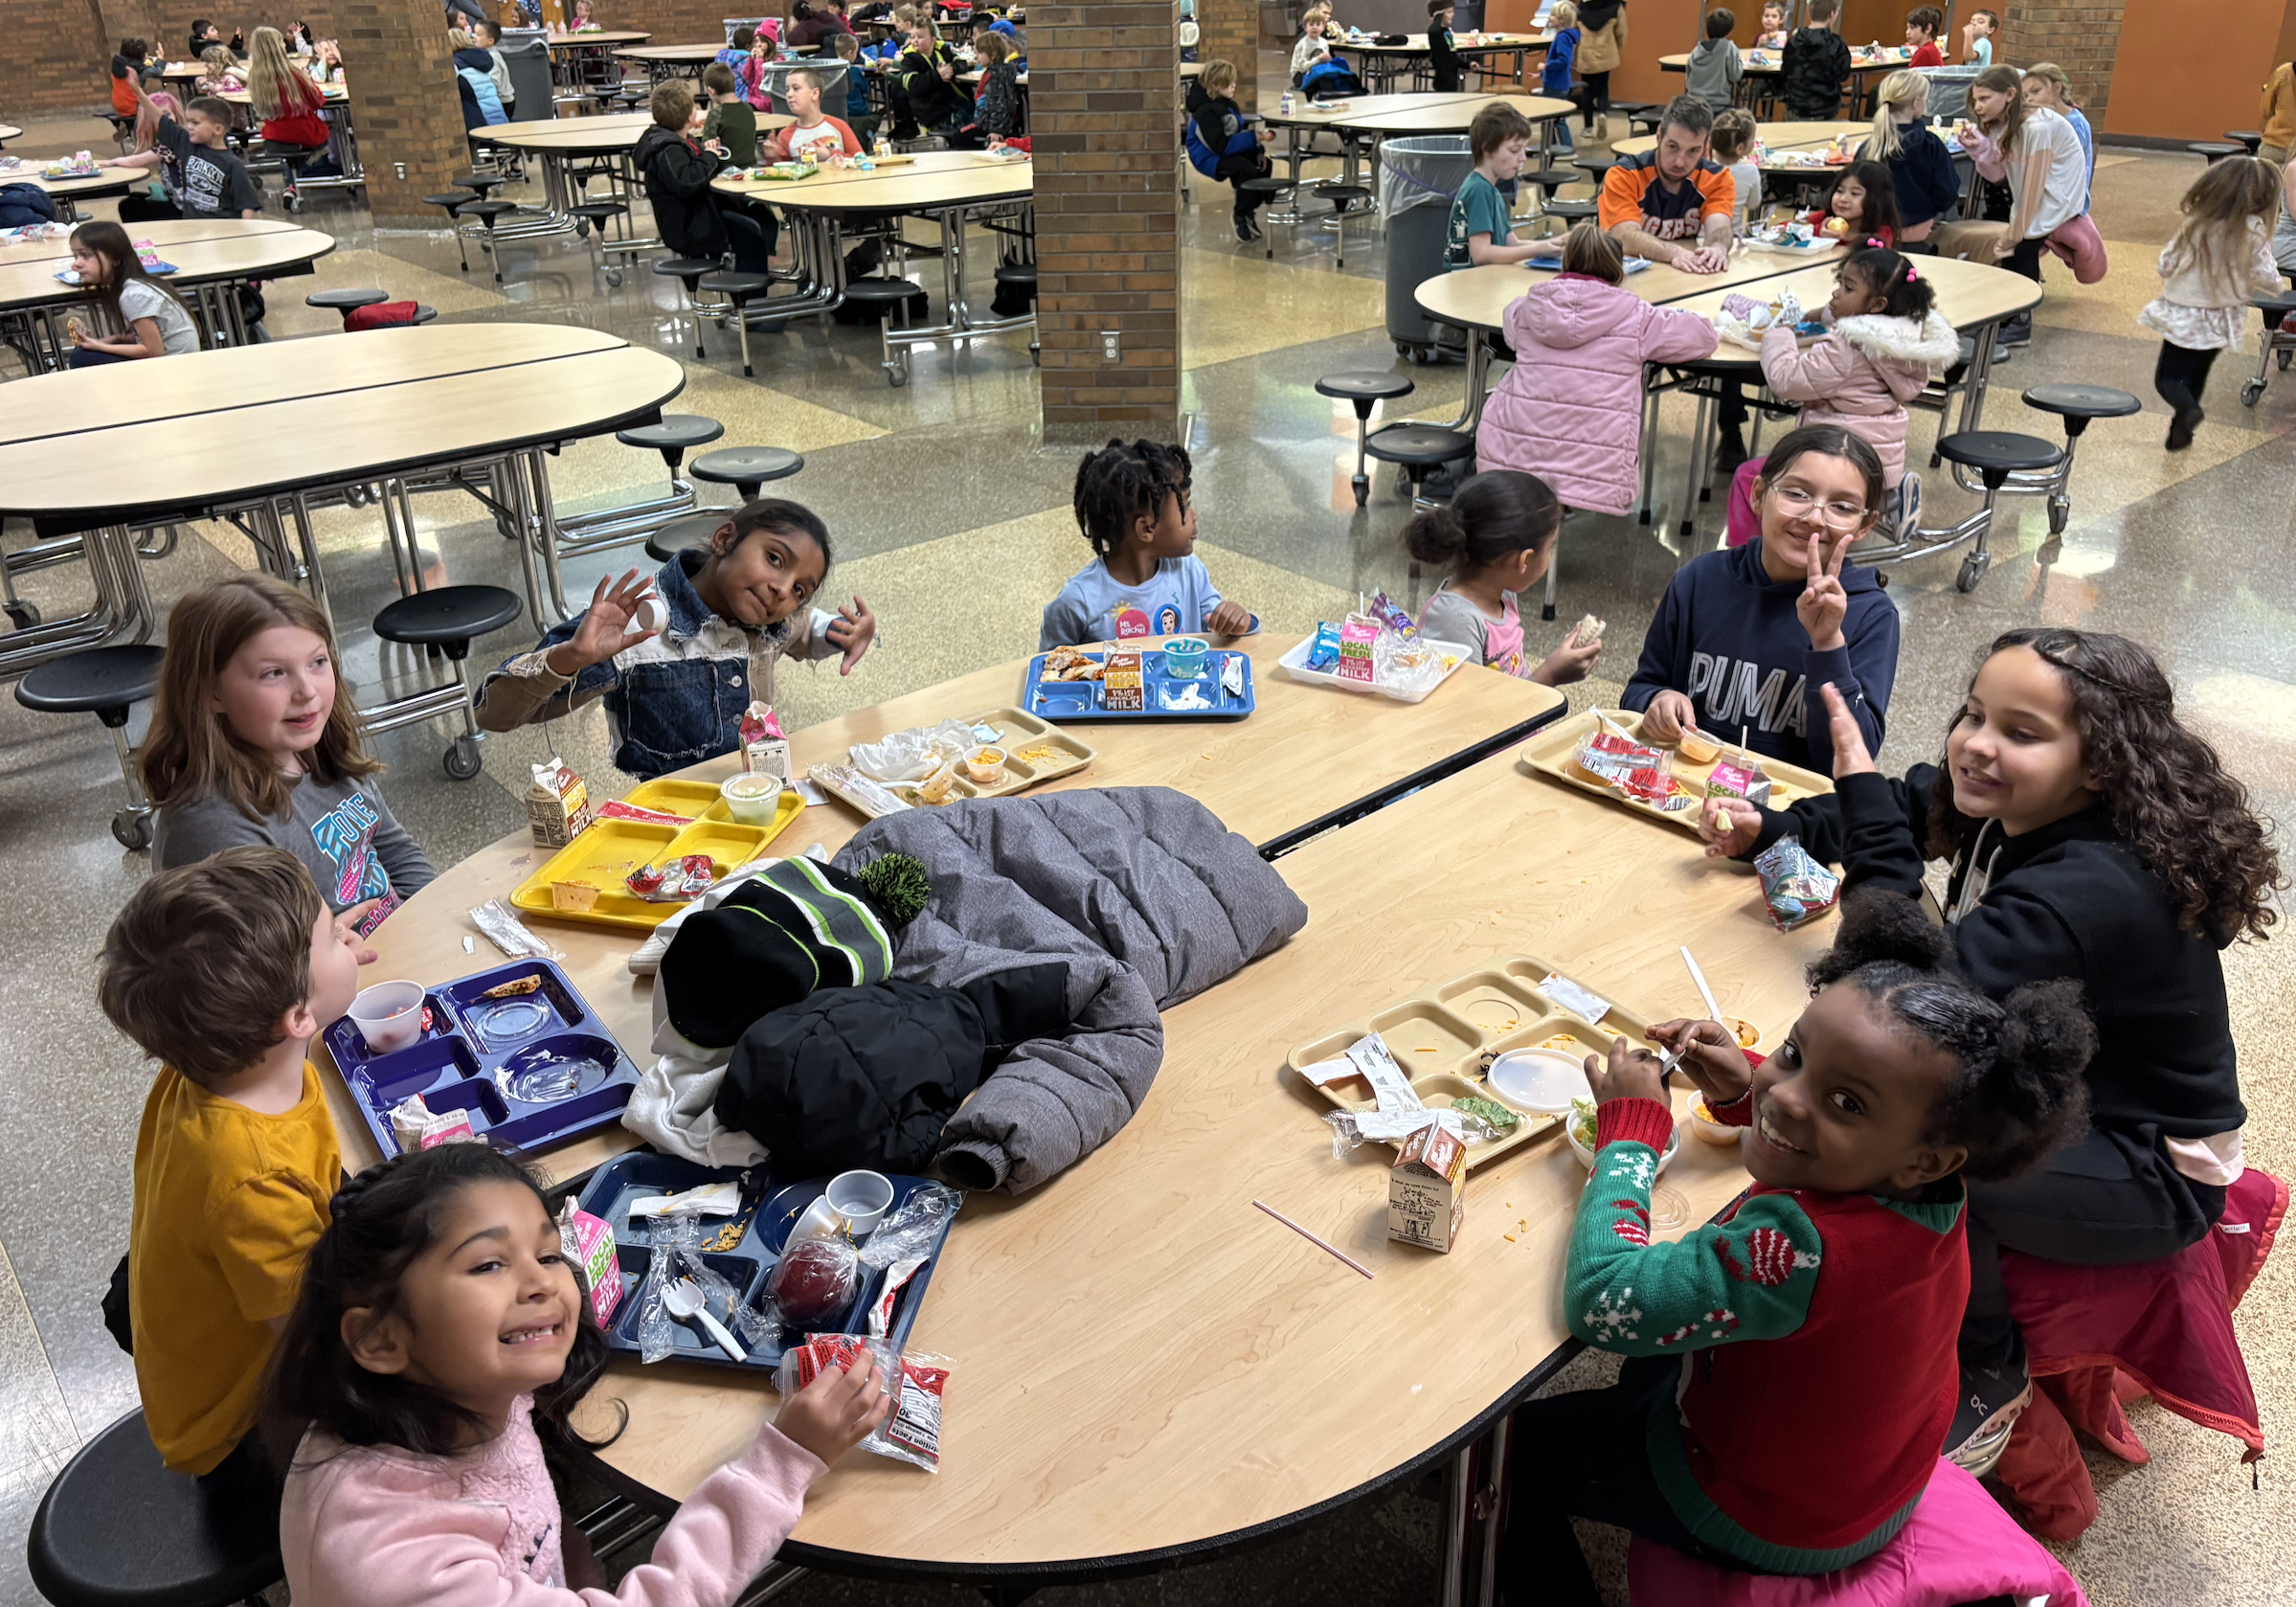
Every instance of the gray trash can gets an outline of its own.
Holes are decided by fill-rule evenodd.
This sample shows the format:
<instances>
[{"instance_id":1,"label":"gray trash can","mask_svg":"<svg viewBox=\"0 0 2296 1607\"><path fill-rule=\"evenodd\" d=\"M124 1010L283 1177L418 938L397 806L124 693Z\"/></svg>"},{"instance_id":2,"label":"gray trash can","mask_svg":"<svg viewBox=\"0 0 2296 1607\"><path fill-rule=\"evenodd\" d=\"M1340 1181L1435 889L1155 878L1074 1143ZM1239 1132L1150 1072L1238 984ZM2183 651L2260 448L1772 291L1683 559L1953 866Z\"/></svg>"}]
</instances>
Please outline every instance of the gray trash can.
<instances>
[{"instance_id":1,"label":"gray trash can","mask_svg":"<svg viewBox=\"0 0 2296 1607\"><path fill-rule=\"evenodd\" d=\"M1454 351L1464 344L1457 331L1434 325L1424 315L1415 299L1416 286L1441 273L1451 202L1474 166L1464 136L1426 136L1386 140L1380 146L1379 198L1385 241L1385 320L1387 332L1399 349L1428 361L1439 344Z\"/></svg>"}]
</instances>

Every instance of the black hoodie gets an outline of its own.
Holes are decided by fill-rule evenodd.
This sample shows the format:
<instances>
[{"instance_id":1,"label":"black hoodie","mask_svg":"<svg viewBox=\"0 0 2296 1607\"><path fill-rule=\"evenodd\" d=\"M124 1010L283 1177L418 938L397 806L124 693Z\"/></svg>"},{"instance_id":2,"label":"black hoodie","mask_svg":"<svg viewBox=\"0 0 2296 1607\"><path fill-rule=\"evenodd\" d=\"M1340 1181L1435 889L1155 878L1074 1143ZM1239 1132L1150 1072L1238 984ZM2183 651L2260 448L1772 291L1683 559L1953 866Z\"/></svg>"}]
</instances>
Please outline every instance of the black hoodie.
<instances>
[{"instance_id":1,"label":"black hoodie","mask_svg":"<svg viewBox=\"0 0 2296 1607\"><path fill-rule=\"evenodd\" d=\"M1805 27L1794 31L1787 39L1782 61L1780 84L1790 117L1802 120L1832 120L1839 115L1843 91L1854 66L1850 50L1839 34L1831 29Z\"/></svg>"},{"instance_id":2,"label":"black hoodie","mask_svg":"<svg viewBox=\"0 0 2296 1607\"><path fill-rule=\"evenodd\" d=\"M2114 832L2104 808L2095 806L2052 826L2011 838L1989 821L1956 858L1945 901L1960 962L1971 983L1997 999L2022 984L2063 977L2080 981L2098 1031L2100 1049L2086 1075L2093 1123L2137 1135L2150 1147L2157 1137L2203 1138L2240 1128L2245 1120L2217 941L2184 931L2163 887ZM1840 779L1835 796L1810 799L1766 816L1759 849L1790 831L1814 857L1844 865L1846 886L1871 883L1913 897L1921 896L1929 803L1941 778L1936 766L1917 765L1900 781L1873 772Z\"/></svg>"},{"instance_id":3,"label":"black hoodie","mask_svg":"<svg viewBox=\"0 0 2296 1607\"><path fill-rule=\"evenodd\" d=\"M731 249L709 185L721 168L721 158L680 134L656 124L644 129L633 152L633 161L641 173L661 239L674 251L688 258L717 258Z\"/></svg>"}]
</instances>

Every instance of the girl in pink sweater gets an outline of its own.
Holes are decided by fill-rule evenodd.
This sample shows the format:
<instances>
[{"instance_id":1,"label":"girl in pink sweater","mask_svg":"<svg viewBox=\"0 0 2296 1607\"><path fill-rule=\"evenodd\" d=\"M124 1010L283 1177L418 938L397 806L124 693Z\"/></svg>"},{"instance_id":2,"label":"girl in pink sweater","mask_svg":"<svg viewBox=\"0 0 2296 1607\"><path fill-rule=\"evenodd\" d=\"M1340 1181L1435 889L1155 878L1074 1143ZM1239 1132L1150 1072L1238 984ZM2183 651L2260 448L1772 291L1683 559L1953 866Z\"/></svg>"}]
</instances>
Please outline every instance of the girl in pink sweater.
<instances>
[{"instance_id":1,"label":"girl in pink sweater","mask_svg":"<svg viewBox=\"0 0 2296 1607\"><path fill-rule=\"evenodd\" d=\"M603 1368L606 1344L540 1192L516 1163L483 1144L448 1144L403 1155L351 1180L332 1199L332 1222L312 1252L274 1362L268 1417L276 1448L294 1446L281 1514L281 1555L295 1599L321 1607L730 1607L797 1524L808 1484L884 1418L889 1406L873 1362L853 1372L831 1369L783 1405L748 1452L702 1481L657 1540L652 1556L609 1593L579 1536L567 1529L544 1461L544 1445L586 1444L568 1419Z\"/></svg>"}]
</instances>

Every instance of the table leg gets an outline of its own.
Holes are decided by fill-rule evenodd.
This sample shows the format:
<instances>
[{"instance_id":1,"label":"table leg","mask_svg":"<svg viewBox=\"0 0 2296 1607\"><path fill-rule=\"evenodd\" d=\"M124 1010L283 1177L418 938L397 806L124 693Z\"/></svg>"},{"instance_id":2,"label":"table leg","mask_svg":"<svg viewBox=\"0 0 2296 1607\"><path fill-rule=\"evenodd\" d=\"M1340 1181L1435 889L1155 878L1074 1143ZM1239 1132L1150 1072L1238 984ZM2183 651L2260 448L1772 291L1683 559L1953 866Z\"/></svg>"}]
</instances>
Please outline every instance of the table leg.
<instances>
[{"instance_id":1,"label":"table leg","mask_svg":"<svg viewBox=\"0 0 2296 1607\"><path fill-rule=\"evenodd\" d=\"M12 678L57 657L124 639L139 644L148 639L155 611L138 564L133 538L125 525L109 525L82 532L79 539L94 583L95 602L88 612L66 620L47 622L0 636L0 678Z\"/></svg>"},{"instance_id":2,"label":"table leg","mask_svg":"<svg viewBox=\"0 0 2296 1607\"><path fill-rule=\"evenodd\" d=\"M1467 329L1468 352L1468 372L1466 392L1461 414L1443 427L1471 432L1477 426L1485 396L1489 360L1484 332L1479 328L1471 327Z\"/></svg>"},{"instance_id":3,"label":"table leg","mask_svg":"<svg viewBox=\"0 0 2296 1607\"><path fill-rule=\"evenodd\" d=\"M1473 1518L1480 1533L1481 1565L1476 1596L1478 1607L1493 1607L1497 1597L1497 1571L1506 1514L1512 1413L1499 1415L1484 1441L1484 1477L1476 1491Z\"/></svg>"},{"instance_id":4,"label":"table leg","mask_svg":"<svg viewBox=\"0 0 2296 1607\"><path fill-rule=\"evenodd\" d=\"M1444 1572L1439 1599L1442 1607L1464 1607L1469 1558L1468 1548L1473 1528L1472 1513L1475 1447L1472 1442L1452 1455L1445 1467Z\"/></svg>"},{"instance_id":5,"label":"table leg","mask_svg":"<svg viewBox=\"0 0 2296 1607\"><path fill-rule=\"evenodd\" d=\"M538 550L548 587L548 600L558 622L574 617L565 595L555 530L543 511L549 507L548 470L542 451L530 448L517 455L524 464L524 473L514 465L512 479L526 545Z\"/></svg>"},{"instance_id":6,"label":"table leg","mask_svg":"<svg viewBox=\"0 0 2296 1607\"><path fill-rule=\"evenodd\" d=\"M1703 392L1693 390L1696 404L1684 505L1678 526L1678 534L1686 536L1692 534L1696 527L1696 517L1705 466L1702 450L1712 400Z\"/></svg>"},{"instance_id":7,"label":"table leg","mask_svg":"<svg viewBox=\"0 0 2296 1607\"><path fill-rule=\"evenodd\" d=\"M1996 344L1998 320L1984 325L1974 337L1972 356L1964 388L1959 429L1965 432L1980 428Z\"/></svg>"}]
</instances>

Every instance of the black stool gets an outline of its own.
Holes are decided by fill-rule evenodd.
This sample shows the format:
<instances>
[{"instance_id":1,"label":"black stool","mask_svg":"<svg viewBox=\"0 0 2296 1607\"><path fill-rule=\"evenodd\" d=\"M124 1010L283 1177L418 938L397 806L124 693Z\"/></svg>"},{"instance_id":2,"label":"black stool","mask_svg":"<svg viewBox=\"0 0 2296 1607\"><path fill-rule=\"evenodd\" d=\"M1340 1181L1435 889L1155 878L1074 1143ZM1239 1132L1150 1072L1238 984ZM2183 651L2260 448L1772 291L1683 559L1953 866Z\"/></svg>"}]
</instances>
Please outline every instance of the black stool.
<instances>
[{"instance_id":1,"label":"black stool","mask_svg":"<svg viewBox=\"0 0 2296 1607\"><path fill-rule=\"evenodd\" d=\"M2259 365L2255 376L2243 384L2240 394L2241 405L2253 408L2264 394L2275 359L2280 370L2285 372L2296 353L2296 327L2286 323L2289 313L2296 313L2296 291L2285 291L2277 295L2261 298L2248 303L2262 312L2265 333L2260 344Z\"/></svg>"},{"instance_id":2,"label":"black stool","mask_svg":"<svg viewBox=\"0 0 2296 1607\"><path fill-rule=\"evenodd\" d=\"M417 592L388 604L373 618L372 630L382 640L435 648L459 667L467 659L472 640L515 622L526 609L518 595L498 586L453 585ZM468 780L480 774L482 735L474 723L472 691L459 668L452 681L360 713L369 733L380 733L459 712L464 730L443 755L444 769L453 780Z\"/></svg>"},{"instance_id":3,"label":"black stool","mask_svg":"<svg viewBox=\"0 0 2296 1607\"><path fill-rule=\"evenodd\" d=\"M576 233L593 244L597 262L609 285L619 287L623 282L622 269L606 264L604 247L606 227L612 218L628 213L627 203L616 200L585 201L568 206L567 213L580 220Z\"/></svg>"},{"instance_id":4,"label":"black stool","mask_svg":"<svg viewBox=\"0 0 2296 1607\"><path fill-rule=\"evenodd\" d=\"M493 278L498 284L503 283L495 231L496 221L499 217L515 213L520 210L515 202L483 199L462 204L459 210L459 215L478 218L484 231L482 243L492 264Z\"/></svg>"},{"instance_id":5,"label":"black stool","mask_svg":"<svg viewBox=\"0 0 2296 1607\"><path fill-rule=\"evenodd\" d=\"M696 459L691 469L695 480L734 486L742 505L755 499L762 485L793 476L805 466L801 454L769 445L718 449Z\"/></svg>"},{"instance_id":6,"label":"black stool","mask_svg":"<svg viewBox=\"0 0 2296 1607\"><path fill-rule=\"evenodd\" d=\"M994 271L994 283L1001 286L1011 285L1025 288L1031 307L1032 318L1038 282L1038 270L1035 262L1000 262ZM1041 366L1041 345L1035 328L1032 323L1029 347L1032 363Z\"/></svg>"},{"instance_id":7,"label":"black stool","mask_svg":"<svg viewBox=\"0 0 2296 1607\"><path fill-rule=\"evenodd\" d=\"M508 181L506 175L472 170L455 174L450 182L460 187L473 190L482 198L491 198L494 190Z\"/></svg>"},{"instance_id":8,"label":"black stool","mask_svg":"<svg viewBox=\"0 0 2296 1607\"><path fill-rule=\"evenodd\" d=\"M440 207L446 211L457 244L462 271L468 272L467 258L460 227L461 208L479 199L475 193L464 190L421 196L423 204Z\"/></svg>"},{"instance_id":9,"label":"black stool","mask_svg":"<svg viewBox=\"0 0 2296 1607\"><path fill-rule=\"evenodd\" d=\"M426 304L417 304L411 323L416 326L425 325L436 320L439 314L437 308Z\"/></svg>"},{"instance_id":10,"label":"black stool","mask_svg":"<svg viewBox=\"0 0 2296 1607\"><path fill-rule=\"evenodd\" d=\"M54 1607L222 1607L252 1599L283 1575L275 1502L165 1468L139 1410L118 1420L80 1449L47 1489L33 1518L27 1548L27 1564L34 1586Z\"/></svg>"},{"instance_id":11,"label":"black stool","mask_svg":"<svg viewBox=\"0 0 2296 1607\"><path fill-rule=\"evenodd\" d=\"M124 733L132 706L154 695L164 649L150 645L121 645L85 650L37 666L17 682L15 696L20 705L34 712L63 713L93 713L112 735L130 803L113 817L112 833L125 847L136 851L149 848L153 836L152 812Z\"/></svg>"},{"instance_id":12,"label":"black stool","mask_svg":"<svg viewBox=\"0 0 2296 1607\"><path fill-rule=\"evenodd\" d=\"M721 269L701 276L697 283L699 289L724 298L732 305L739 337L744 376L754 376L748 338L747 304L753 299L768 294L772 281L769 275Z\"/></svg>"},{"instance_id":13,"label":"black stool","mask_svg":"<svg viewBox=\"0 0 2296 1607\"><path fill-rule=\"evenodd\" d=\"M643 546L648 556L659 563L666 563L677 554L687 551L707 549L715 531L727 522L732 509L723 509L711 512L692 514L672 520L645 539Z\"/></svg>"},{"instance_id":14,"label":"black stool","mask_svg":"<svg viewBox=\"0 0 2296 1607\"><path fill-rule=\"evenodd\" d=\"M891 328L906 326L906 306L911 298L922 293L920 286L911 280L881 277L869 277L847 282L843 300L874 308L881 331L882 367L888 372L889 383L897 388L908 383L906 360L895 361L889 338Z\"/></svg>"},{"instance_id":15,"label":"black stool","mask_svg":"<svg viewBox=\"0 0 2296 1607\"><path fill-rule=\"evenodd\" d=\"M691 487L679 479L686 452L722 439L725 429L719 421L700 416L664 415L658 422L617 431L616 440L621 444L659 451L665 462L673 487L690 494Z\"/></svg>"},{"instance_id":16,"label":"black stool","mask_svg":"<svg viewBox=\"0 0 2296 1607\"><path fill-rule=\"evenodd\" d=\"M297 188L304 168L329 148L326 143L310 146L261 141L256 153L259 159L276 159L280 164L282 176L282 204L288 212L301 212L302 200Z\"/></svg>"},{"instance_id":17,"label":"black stool","mask_svg":"<svg viewBox=\"0 0 2296 1607\"><path fill-rule=\"evenodd\" d=\"M1346 224L1351 218L1370 215L1371 188L1333 181L1315 185L1315 194L1333 203L1333 212L1329 220L1335 228L1336 267L1344 269L1344 232Z\"/></svg>"},{"instance_id":18,"label":"black stool","mask_svg":"<svg viewBox=\"0 0 2296 1607\"><path fill-rule=\"evenodd\" d=\"M1239 194L1247 192L1268 195L1272 203L1277 197L1289 194L1296 189L1296 182L1292 179L1272 174L1244 179L1236 182L1234 188ZM1272 206L1264 206L1257 209L1261 222L1273 221ZM1273 256L1272 240L1263 228L1262 233L1267 244L1266 256L1272 260Z\"/></svg>"},{"instance_id":19,"label":"black stool","mask_svg":"<svg viewBox=\"0 0 2296 1607\"><path fill-rule=\"evenodd\" d=\"M1997 497L2013 477L2055 468L2064 457L2060 448L2037 438L1998 431L1964 431L1946 437L1938 444L1938 454L1946 461L1976 471L1984 490L1983 506L1952 528L1905 532L1888 547L1857 555L1859 562L1874 564L1902 562L1947 551L1973 536L1973 549L1965 555L1955 584L1959 592L1972 592L1990 566L1989 537Z\"/></svg>"},{"instance_id":20,"label":"black stool","mask_svg":"<svg viewBox=\"0 0 2296 1607\"><path fill-rule=\"evenodd\" d=\"M1573 158L1571 165L1586 171L1598 193L1602 188L1609 170L1618 163L1612 157L1602 155L1581 155Z\"/></svg>"},{"instance_id":21,"label":"black stool","mask_svg":"<svg viewBox=\"0 0 2296 1607\"><path fill-rule=\"evenodd\" d=\"M349 313L359 308L383 303L390 299L388 292L375 288L349 288L318 291L306 297L306 306L335 310L343 317L347 328Z\"/></svg>"},{"instance_id":22,"label":"black stool","mask_svg":"<svg viewBox=\"0 0 2296 1607\"><path fill-rule=\"evenodd\" d=\"M2026 485L2014 475L2006 487L2046 493L2051 536L2061 535L2070 515L2069 484L2079 442L2092 419L2128 417L2141 411L2138 397L2114 388L2078 383L2055 383L2033 387L2023 393L2022 399L2029 408L2058 416L2061 419L2066 438L2060 464L2036 484Z\"/></svg>"},{"instance_id":23,"label":"black stool","mask_svg":"<svg viewBox=\"0 0 2296 1607\"><path fill-rule=\"evenodd\" d=\"M1590 198L1559 198L1546 202L1542 209L1545 215L1564 220L1566 227L1580 221L1596 220L1599 211L1599 200Z\"/></svg>"},{"instance_id":24,"label":"black stool","mask_svg":"<svg viewBox=\"0 0 2296 1607\"><path fill-rule=\"evenodd\" d=\"M695 313L696 334L696 357L705 357L699 309L693 306L701 277L721 270L722 263L714 259L670 257L655 260L652 264L652 271L656 276L676 278L681 282L690 309Z\"/></svg>"},{"instance_id":25,"label":"black stool","mask_svg":"<svg viewBox=\"0 0 2296 1607\"><path fill-rule=\"evenodd\" d=\"M2186 145L2185 148L2191 152L2202 155L2211 166L2228 156L2243 154L2241 147L2237 144L2221 142L2193 142Z\"/></svg>"},{"instance_id":26,"label":"black stool","mask_svg":"<svg viewBox=\"0 0 2296 1607\"><path fill-rule=\"evenodd\" d=\"M1383 372L1362 371L1324 375L1316 382L1315 391L1320 396L1349 400L1358 421L1358 454L1351 483L1358 508L1365 507L1371 483L1365 469L1369 419L1376 403L1382 400L1399 398L1414 392L1414 382L1401 375Z\"/></svg>"},{"instance_id":27,"label":"black stool","mask_svg":"<svg viewBox=\"0 0 2296 1607\"><path fill-rule=\"evenodd\" d=\"M1474 436L1441 426L1422 424L1393 424L1368 436L1363 450L1372 459L1398 464L1402 477L1409 486L1413 509L1434 504L1423 494L1425 481L1431 471L1461 459L1472 459L1474 448Z\"/></svg>"},{"instance_id":28,"label":"black stool","mask_svg":"<svg viewBox=\"0 0 2296 1607\"><path fill-rule=\"evenodd\" d=\"M2253 156L2259 153L2262 140L2262 131L2250 130L2224 131L2223 140L2243 146L2247 154Z\"/></svg>"}]
</instances>

